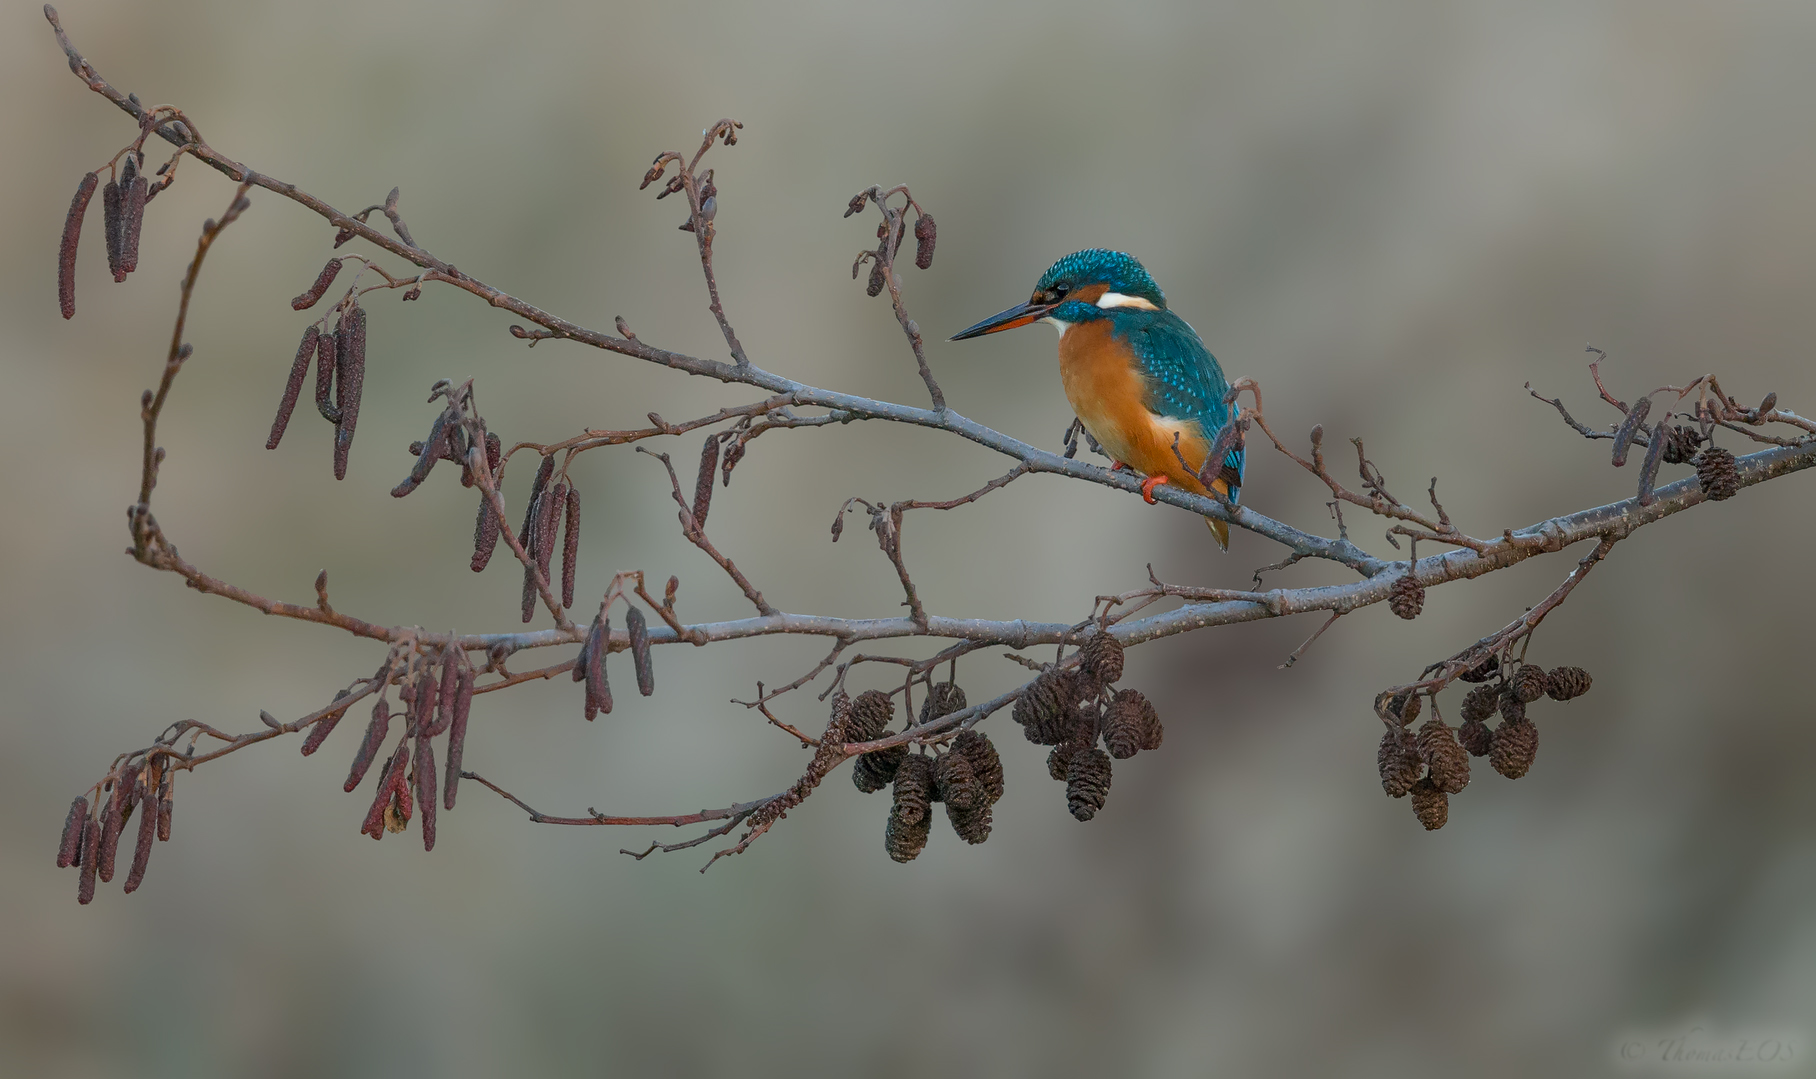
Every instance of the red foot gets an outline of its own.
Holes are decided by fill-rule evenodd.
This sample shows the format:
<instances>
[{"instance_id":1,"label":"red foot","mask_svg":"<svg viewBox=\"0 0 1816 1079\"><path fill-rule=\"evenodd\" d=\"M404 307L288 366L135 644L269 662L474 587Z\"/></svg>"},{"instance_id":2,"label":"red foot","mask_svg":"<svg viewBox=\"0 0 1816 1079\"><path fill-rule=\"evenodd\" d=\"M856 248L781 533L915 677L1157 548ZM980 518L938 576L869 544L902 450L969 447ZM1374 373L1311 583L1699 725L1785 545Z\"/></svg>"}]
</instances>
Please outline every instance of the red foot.
<instances>
[{"instance_id":1,"label":"red foot","mask_svg":"<svg viewBox=\"0 0 1816 1079\"><path fill-rule=\"evenodd\" d=\"M1149 505L1157 504L1153 495L1153 491L1156 487L1168 483L1166 475L1154 475L1146 478L1141 485L1141 495Z\"/></svg>"},{"instance_id":2,"label":"red foot","mask_svg":"<svg viewBox=\"0 0 1816 1079\"><path fill-rule=\"evenodd\" d=\"M1114 461L1110 469L1113 472L1121 470L1128 467L1126 464L1120 461Z\"/></svg>"}]
</instances>

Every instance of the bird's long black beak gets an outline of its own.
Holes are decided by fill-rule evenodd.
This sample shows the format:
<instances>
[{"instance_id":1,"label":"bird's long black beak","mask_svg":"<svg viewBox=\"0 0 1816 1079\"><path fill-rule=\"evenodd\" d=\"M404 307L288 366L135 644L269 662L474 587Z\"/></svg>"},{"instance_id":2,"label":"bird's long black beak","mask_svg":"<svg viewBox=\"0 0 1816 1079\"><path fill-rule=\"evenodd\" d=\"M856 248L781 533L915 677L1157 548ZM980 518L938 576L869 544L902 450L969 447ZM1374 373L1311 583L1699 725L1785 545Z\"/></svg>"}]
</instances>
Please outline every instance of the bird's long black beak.
<instances>
[{"instance_id":1,"label":"bird's long black beak","mask_svg":"<svg viewBox=\"0 0 1816 1079\"><path fill-rule=\"evenodd\" d=\"M958 341L1028 325L1045 316L1054 305L1025 302L994 315L954 335L950 340Z\"/></svg>"}]
</instances>

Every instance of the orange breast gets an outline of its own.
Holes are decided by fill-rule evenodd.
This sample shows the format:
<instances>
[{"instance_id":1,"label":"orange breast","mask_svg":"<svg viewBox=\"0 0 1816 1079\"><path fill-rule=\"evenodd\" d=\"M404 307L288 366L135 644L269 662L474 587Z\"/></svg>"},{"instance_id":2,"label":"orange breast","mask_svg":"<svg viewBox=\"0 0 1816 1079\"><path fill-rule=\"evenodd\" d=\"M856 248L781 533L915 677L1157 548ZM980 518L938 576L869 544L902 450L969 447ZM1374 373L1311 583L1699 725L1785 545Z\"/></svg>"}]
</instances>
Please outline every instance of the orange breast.
<instances>
[{"instance_id":1,"label":"orange breast","mask_svg":"<svg viewBox=\"0 0 1816 1079\"><path fill-rule=\"evenodd\" d=\"M1059 351L1062 380L1069 401L1091 435L1116 459L1145 475L1166 475L1171 482L1199 494L1207 493L1195 476L1210 448L1196 421L1169 419L1155 416L1144 405L1145 386L1130 349L1116 337L1108 319L1072 325L1061 337ZM1174 434L1178 435L1178 457L1174 452ZM1179 456L1183 456L1190 469L1181 467Z\"/></svg>"}]
</instances>

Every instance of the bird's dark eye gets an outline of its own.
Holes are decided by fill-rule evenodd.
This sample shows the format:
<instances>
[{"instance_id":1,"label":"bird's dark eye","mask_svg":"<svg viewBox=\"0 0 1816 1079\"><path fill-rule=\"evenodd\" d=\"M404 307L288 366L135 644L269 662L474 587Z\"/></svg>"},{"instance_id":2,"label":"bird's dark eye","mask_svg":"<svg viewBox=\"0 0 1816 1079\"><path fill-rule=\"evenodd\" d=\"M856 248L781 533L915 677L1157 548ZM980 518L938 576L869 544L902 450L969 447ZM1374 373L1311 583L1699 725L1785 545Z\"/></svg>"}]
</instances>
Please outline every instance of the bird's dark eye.
<instances>
[{"instance_id":1,"label":"bird's dark eye","mask_svg":"<svg viewBox=\"0 0 1816 1079\"><path fill-rule=\"evenodd\" d=\"M1064 284L1057 284L1051 289L1056 298L1062 298L1068 293L1068 286Z\"/></svg>"}]
</instances>

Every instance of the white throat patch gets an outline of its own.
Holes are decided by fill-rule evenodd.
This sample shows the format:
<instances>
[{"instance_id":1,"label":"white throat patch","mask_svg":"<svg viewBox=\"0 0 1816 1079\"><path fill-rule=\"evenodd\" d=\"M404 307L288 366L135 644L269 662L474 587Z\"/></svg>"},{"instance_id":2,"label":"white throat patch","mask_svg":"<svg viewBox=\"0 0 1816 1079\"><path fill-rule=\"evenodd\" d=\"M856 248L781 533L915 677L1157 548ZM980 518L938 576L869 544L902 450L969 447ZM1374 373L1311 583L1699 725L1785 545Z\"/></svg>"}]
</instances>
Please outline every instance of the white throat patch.
<instances>
[{"instance_id":1,"label":"white throat patch","mask_svg":"<svg viewBox=\"0 0 1816 1079\"><path fill-rule=\"evenodd\" d=\"M1133 308L1145 310L1160 310L1157 306L1145 298L1114 292L1106 292L1097 302L1096 306L1103 309L1120 308Z\"/></svg>"},{"instance_id":2,"label":"white throat patch","mask_svg":"<svg viewBox=\"0 0 1816 1079\"><path fill-rule=\"evenodd\" d=\"M1039 320L1054 326L1063 339L1064 334L1075 324L1068 322L1048 317Z\"/></svg>"}]
</instances>

